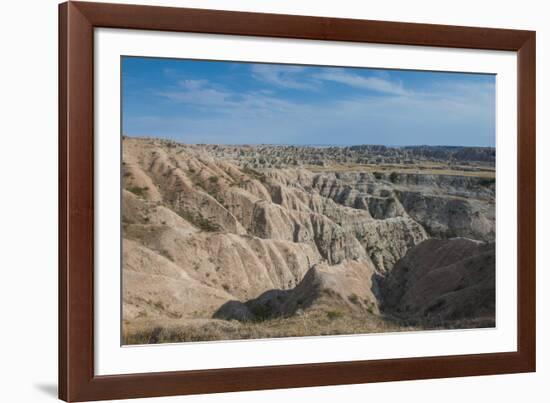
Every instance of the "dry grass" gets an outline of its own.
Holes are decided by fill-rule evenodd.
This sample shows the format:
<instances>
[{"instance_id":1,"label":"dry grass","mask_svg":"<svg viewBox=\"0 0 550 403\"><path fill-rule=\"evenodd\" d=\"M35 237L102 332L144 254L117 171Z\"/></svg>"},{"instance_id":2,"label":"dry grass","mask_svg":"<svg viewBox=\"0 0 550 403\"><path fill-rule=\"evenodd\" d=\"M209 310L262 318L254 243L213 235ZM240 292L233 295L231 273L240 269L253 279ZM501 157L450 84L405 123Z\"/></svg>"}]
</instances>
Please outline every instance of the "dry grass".
<instances>
[{"instance_id":1,"label":"dry grass","mask_svg":"<svg viewBox=\"0 0 550 403\"><path fill-rule=\"evenodd\" d=\"M335 310L315 310L305 312L286 318L279 318L256 322L248 322L228 321L213 319L194 320L150 321L145 318L136 319L129 323L124 323L124 344L145 344L206 341L292 337L331 335L362 334L417 330L419 327L404 326L370 313L345 313Z\"/></svg>"},{"instance_id":2,"label":"dry grass","mask_svg":"<svg viewBox=\"0 0 550 403\"><path fill-rule=\"evenodd\" d=\"M486 166L472 167L463 167L459 166L451 167L443 164L431 163L433 164L411 165L383 164L333 164L324 166L309 165L305 167L310 171L315 173L328 172L345 172L358 171L376 173L389 173L393 172L401 174L447 175L454 176L462 176L486 178L495 178L495 169Z\"/></svg>"},{"instance_id":3,"label":"dry grass","mask_svg":"<svg viewBox=\"0 0 550 403\"><path fill-rule=\"evenodd\" d=\"M307 312L288 318L280 318L256 322L239 322L235 320L228 321L213 319L154 321L148 320L146 315L134 319L131 324L124 322L123 331L123 345L129 345L212 341L293 337L364 334L426 330L490 328L495 327L494 318L464 319L450 322L440 323L422 324L417 321L405 323L394 319L380 317L376 314L348 315L336 310Z\"/></svg>"},{"instance_id":4,"label":"dry grass","mask_svg":"<svg viewBox=\"0 0 550 403\"><path fill-rule=\"evenodd\" d=\"M137 196L142 198L146 198L149 188L148 187L130 186L131 187L127 187L126 189Z\"/></svg>"}]
</instances>

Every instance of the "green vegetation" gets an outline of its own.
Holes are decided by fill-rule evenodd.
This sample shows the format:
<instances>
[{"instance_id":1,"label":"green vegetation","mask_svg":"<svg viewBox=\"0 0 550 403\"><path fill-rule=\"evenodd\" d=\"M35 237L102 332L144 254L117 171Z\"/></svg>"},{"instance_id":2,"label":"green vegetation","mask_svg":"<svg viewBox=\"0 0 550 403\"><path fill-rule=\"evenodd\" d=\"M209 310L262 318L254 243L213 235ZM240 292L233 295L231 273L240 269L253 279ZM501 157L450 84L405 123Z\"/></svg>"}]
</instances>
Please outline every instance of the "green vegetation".
<instances>
[{"instance_id":1,"label":"green vegetation","mask_svg":"<svg viewBox=\"0 0 550 403\"><path fill-rule=\"evenodd\" d=\"M251 168L248 167L244 167L240 169L242 172L250 177L259 181L263 183L267 183L267 177L266 175Z\"/></svg>"},{"instance_id":2,"label":"green vegetation","mask_svg":"<svg viewBox=\"0 0 550 403\"><path fill-rule=\"evenodd\" d=\"M199 213L195 213L185 210L179 210L178 214L187 221L196 227L204 231L211 232L215 232L221 230L218 224L203 216Z\"/></svg>"},{"instance_id":3,"label":"green vegetation","mask_svg":"<svg viewBox=\"0 0 550 403\"><path fill-rule=\"evenodd\" d=\"M254 305L251 309L251 311L255 317L254 320L258 322L262 322L268 320L271 316L272 313L270 309L265 305L257 304L259 305Z\"/></svg>"},{"instance_id":4,"label":"green vegetation","mask_svg":"<svg viewBox=\"0 0 550 403\"><path fill-rule=\"evenodd\" d=\"M333 320L343 317L345 315L340 311L334 310L330 310L326 312L328 319Z\"/></svg>"},{"instance_id":5,"label":"green vegetation","mask_svg":"<svg viewBox=\"0 0 550 403\"><path fill-rule=\"evenodd\" d=\"M128 187L127 190L139 197L143 198L145 197L147 192L149 189L148 187L130 186L132 187Z\"/></svg>"},{"instance_id":6,"label":"green vegetation","mask_svg":"<svg viewBox=\"0 0 550 403\"><path fill-rule=\"evenodd\" d=\"M494 185L495 183L495 178L481 178L479 184L484 187L489 187Z\"/></svg>"},{"instance_id":7,"label":"green vegetation","mask_svg":"<svg viewBox=\"0 0 550 403\"><path fill-rule=\"evenodd\" d=\"M366 308L367 312L372 313L370 314L375 314L375 304L372 302L365 299L364 301Z\"/></svg>"},{"instance_id":8,"label":"green vegetation","mask_svg":"<svg viewBox=\"0 0 550 403\"><path fill-rule=\"evenodd\" d=\"M355 305L359 305L360 303L359 297L355 294L350 294L352 295L348 296L348 300L353 304Z\"/></svg>"},{"instance_id":9,"label":"green vegetation","mask_svg":"<svg viewBox=\"0 0 550 403\"><path fill-rule=\"evenodd\" d=\"M192 181L193 185L201 189L217 200L220 204L224 205L224 201L220 193L221 190L220 185L220 178L217 176L210 176L205 180L193 169L188 169L188 178Z\"/></svg>"},{"instance_id":10,"label":"green vegetation","mask_svg":"<svg viewBox=\"0 0 550 403\"><path fill-rule=\"evenodd\" d=\"M151 304L157 309L160 310L164 310L166 309L164 305L161 301L156 301Z\"/></svg>"},{"instance_id":11,"label":"green vegetation","mask_svg":"<svg viewBox=\"0 0 550 403\"><path fill-rule=\"evenodd\" d=\"M157 251L161 254L161 255L165 257L169 260L173 262L174 260L174 259L171 255L169 251L165 249L161 249Z\"/></svg>"}]
</instances>

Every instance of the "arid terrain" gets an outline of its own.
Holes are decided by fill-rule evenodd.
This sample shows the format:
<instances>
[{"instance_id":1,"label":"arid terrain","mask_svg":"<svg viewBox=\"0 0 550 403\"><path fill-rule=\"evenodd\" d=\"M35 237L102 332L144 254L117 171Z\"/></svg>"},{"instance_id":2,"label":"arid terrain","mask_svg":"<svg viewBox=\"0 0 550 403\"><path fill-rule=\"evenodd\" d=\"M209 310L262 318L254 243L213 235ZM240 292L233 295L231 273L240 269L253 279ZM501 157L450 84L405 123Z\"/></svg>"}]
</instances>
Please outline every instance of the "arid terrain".
<instances>
[{"instance_id":1,"label":"arid terrain","mask_svg":"<svg viewBox=\"0 0 550 403\"><path fill-rule=\"evenodd\" d=\"M123 344L131 344L345 334L427 329L490 327L495 326L495 148L453 147L413 147L355 146L351 147L192 145L157 139L124 137L123 141L122 194L123 258Z\"/></svg>"}]
</instances>

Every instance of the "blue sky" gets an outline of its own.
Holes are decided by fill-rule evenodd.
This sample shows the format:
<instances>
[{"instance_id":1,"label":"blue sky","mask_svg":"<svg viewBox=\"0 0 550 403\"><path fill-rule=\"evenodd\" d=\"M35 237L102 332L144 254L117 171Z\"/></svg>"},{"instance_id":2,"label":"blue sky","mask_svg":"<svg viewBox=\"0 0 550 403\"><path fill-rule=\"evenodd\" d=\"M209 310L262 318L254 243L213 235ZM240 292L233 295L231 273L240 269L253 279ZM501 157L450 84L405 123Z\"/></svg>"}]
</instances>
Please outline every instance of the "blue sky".
<instances>
[{"instance_id":1,"label":"blue sky","mask_svg":"<svg viewBox=\"0 0 550 403\"><path fill-rule=\"evenodd\" d=\"M122 61L123 121L123 133L130 136L150 136L174 139L185 143L354 145L359 144L495 146L495 79L494 75L287 65L131 57L124 57Z\"/></svg>"}]
</instances>

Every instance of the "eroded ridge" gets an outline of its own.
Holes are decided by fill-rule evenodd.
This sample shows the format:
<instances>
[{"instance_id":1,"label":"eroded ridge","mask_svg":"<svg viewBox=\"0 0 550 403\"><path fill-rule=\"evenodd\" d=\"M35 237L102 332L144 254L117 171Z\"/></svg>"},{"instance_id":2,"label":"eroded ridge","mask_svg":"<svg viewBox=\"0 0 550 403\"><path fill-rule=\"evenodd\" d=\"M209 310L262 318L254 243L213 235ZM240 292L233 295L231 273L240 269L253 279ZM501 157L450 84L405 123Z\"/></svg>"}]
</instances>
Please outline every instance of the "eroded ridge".
<instances>
[{"instance_id":1,"label":"eroded ridge","mask_svg":"<svg viewBox=\"0 0 550 403\"><path fill-rule=\"evenodd\" d=\"M149 138L123 138L123 329L126 344L144 343L360 333L436 328L457 328L494 326L495 263L494 258L495 217L494 148L420 147L393 148L378 146L331 147L190 145Z\"/></svg>"}]
</instances>

